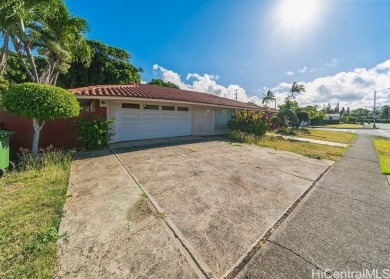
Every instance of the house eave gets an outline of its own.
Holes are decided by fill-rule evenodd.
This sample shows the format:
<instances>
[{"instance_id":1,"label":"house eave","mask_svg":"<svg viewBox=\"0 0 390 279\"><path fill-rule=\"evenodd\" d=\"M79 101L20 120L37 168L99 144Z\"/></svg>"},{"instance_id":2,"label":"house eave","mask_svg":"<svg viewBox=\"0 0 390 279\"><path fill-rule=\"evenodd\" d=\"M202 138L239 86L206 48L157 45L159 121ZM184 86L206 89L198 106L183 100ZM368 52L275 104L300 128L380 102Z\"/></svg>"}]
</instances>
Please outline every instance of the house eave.
<instances>
[{"instance_id":1,"label":"house eave","mask_svg":"<svg viewBox=\"0 0 390 279\"><path fill-rule=\"evenodd\" d=\"M267 109L259 107L258 109L256 108L248 108L232 106L226 106L222 105L205 103L193 102L175 100L163 99L144 98L130 97L124 97L102 96L92 96L80 95L76 95L74 96L78 99L102 99L106 100L123 101L130 101L128 100L139 102L150 101L148 102L169 103L176 103L181 104L196 105L200 106L217 107L221 108L238 109L242 110L246 109L249 110L253 110L267 112L272 112L272 110Z\"/></svg>"}]
</instances>

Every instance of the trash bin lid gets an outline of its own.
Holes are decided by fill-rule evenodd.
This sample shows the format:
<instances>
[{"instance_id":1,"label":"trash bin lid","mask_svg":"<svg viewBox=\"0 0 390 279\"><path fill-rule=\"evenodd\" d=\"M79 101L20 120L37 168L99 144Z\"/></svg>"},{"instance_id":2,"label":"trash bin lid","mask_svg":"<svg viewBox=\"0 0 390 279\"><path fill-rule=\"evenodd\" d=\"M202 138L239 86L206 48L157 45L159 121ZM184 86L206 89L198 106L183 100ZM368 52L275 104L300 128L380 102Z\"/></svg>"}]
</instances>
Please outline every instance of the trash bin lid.
<instances>
[{"instance_id":1,"label":"trash bin lid","mask_svg":"<svg viewBox=\"0 0 390 279\"><path fill-rule=\"evenodd\" d=\"M0 130L0 139L2 138L9 137L14 134L14 132L2 130Z\"/></svg>"}]
</instances>

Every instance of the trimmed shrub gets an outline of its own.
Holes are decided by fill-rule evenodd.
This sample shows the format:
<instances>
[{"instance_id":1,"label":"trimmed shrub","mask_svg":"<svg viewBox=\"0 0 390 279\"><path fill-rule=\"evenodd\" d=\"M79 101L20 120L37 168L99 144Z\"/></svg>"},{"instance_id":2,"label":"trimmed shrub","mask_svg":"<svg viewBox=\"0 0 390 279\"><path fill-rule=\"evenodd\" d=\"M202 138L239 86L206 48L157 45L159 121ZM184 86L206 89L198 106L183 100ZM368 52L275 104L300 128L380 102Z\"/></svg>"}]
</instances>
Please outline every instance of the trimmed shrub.
<instances>
[{"instance_id":1,"label":"trimmed shrub","mask_svg":"<svg viewBox=\"0 0 390 279\"><path fill-rule=\"evenodd\" d=\"M74 95L64 89L57 87L48 85L33 83L24 83L11 86L3 96L2 104L3 104L6 110L13 114L26 118L32 119L34 131L34 136L32 146L32 151L35 156L38 152L39 137L40 132L44 125L45 121L49 120L69 118L78 116L80 111L80 107L78 102Z\"/></svg>"},{"instance_id":2,"label":"trimmed shrub","mask_svg":"<svg viewBox=\"0 0 390 279\"><path fill-rule=\"evenodd\" d=\"M253 135L258 136L263 136L267 132L268 128L266 123L263 118L263 113L247 110L241 110L235 112L232 117L230 121L226 124L230 131L239 131L244 133Z\"/></svg>"},{"instance_id":3,"label":"trimmed shrub","mask_svg":"<svg viewBox=\"0 0 390 279\"><path fill-rule=\"evenodd\" d=\"M57 87L43 84L29 83L25 83L12 86L3 96L3 104L7 111L11 113L25 118L34 119L41 121L66 118L78 116L80 111L79 103L73 94L64 89Z\"/></svg>"},{"instance_id":4,"label":"trimmed shrub","mask_svg":"<svg viewBox=\"0 0 390 279\"><path fill-rule=\"evenodd\" d=\"M81 119L75 122L80 126L79 139L86 150L90 150L101 149L107 147L109 143L110 138L112 135L110 132L110 125L115 122L112 120L108 120L104 118L91 118L87 119Z\"/></svg>"}]
</instances>

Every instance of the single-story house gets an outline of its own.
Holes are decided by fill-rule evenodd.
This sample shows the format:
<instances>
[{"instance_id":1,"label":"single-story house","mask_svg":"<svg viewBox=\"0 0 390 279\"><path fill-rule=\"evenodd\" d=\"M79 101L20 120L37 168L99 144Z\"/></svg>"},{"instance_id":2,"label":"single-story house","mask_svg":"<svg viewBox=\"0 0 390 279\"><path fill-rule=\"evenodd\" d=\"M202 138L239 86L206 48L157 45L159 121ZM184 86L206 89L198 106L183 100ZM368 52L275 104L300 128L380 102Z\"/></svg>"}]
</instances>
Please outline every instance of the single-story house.
<instances>
[{"instance_id":1,"label":"single-story house","mask_svg":"<svg viewBox=\"0 0 390 279\"><path fill-rule=\"evenodd\" d=\"M93 112L97 109L95 105L106 109L106 118L115 120L112 142L118 142L136 140L195 135L212 135L226 133L228 129L226 125L234 111L238 109L246 109L260 111L270 114L273 112L261 107L221 97L211 94L144 84L132 84L128 85L103 85L80 88L70 90L76 97L84 109Z\"/></svg>"},{"instance_id":2,"label":"single-story house","mask_svg":"<svg viewBox=\"0 0 390 279\"><path fill-rule=\"evenodd\" d=\"M338 113L334 114L327 114L325 115L324 120L340 120L340 114Z\"/></svg>"},{"instance_id":3,"label":"single-story house","mask_svg":"<svg viewBox=\"0 0 390 279\"><path fill-rule=\"evenodd\" d=\"M270 117L275 111L249 104L209 94L143 84L133 84L131 85L104 85L70 89L79 101L83 109L78 118L101 117L109 119L115 119L115 123L112 128L114 135L111 142L194 135L210 135L226 133L227 129L226 124L233 112L238 109L245 109L265 112L265 117ZM79 127L75 124L76 118L47 121L40 134L39 148L51 146L67 148L80 147L78 136ZM10 141L11 152L15 153L21 148L31 148L32 141L34 132L31 119L22 118L11 114L5 111L0 111L0 128L15 132Z\"/></svg>"}]
</instances>

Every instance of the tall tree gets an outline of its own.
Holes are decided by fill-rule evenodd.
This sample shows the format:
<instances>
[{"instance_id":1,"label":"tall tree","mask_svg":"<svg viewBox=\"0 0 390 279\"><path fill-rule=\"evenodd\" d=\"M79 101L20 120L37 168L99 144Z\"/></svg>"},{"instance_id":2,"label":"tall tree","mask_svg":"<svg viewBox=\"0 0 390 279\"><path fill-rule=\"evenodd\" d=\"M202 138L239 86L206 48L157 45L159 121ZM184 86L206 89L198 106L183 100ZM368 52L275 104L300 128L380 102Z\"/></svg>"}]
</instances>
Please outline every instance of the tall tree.
<instances>
[{"instance_id":1,"label":"tall tree","mask_svg":"<svg viewBox=\"0 0 390 279\"><path fill-rule=\"evenodd\" d=\"M340 112L340 116L341 116L345 113L345 109L343 106Z\"/></svg>"},{"instance_id":2,"label":"tall tree","mask_svg":"<svg viewBox=\"0 0 390 279\"><path fill-rule=\"evenodd\" d=\"M334 113L339 113L340 111L339 104L338 102L334 110Z\"/></svg>"},{"instance_id":3,"label":"tall tree","mask_svg":"<svg viewBox=\"0 0 390 279\"><path fill-rule=\"evenodd\" d=\"M350 114L350 107L347 107L347 109L345 113L348 114Z\"/></svg>"},{"instance_id":4,"label":"tall tree","mask_svg":"<svg viewBox=\"0 0 390 279\"><path fill-rule=\"evenodd\" d=\"M179 89L179 86L172 82L169 82L171 81L166 82L161 79L153 79L147 84L154 85L165 87Z\"/></svg>"},{"instance_id":5,"label":"tall tree","mask_svg":"<svg viewBox=\"0 0 390 279\"><path fill-rule=\"evenodd\" d=\"M87 41L91 51L91 57L89 66L87 66L83 63L78 61L71 63L70 69L68 70L67 74L58 76L58 85L65 88L73 88L93 85L108 84L121 84L138 83L142 80L140 74L143 70L134 66L130 62L131 54L122 49L110 46L98 41Z\"/></svg>"},{"instance_id":6,"label":"tall tree","mask_svg":"<svg viewBox=\"0 0 390 279\"><path fill-rule=\"evenodd\" d=\"M305 85L301 85L296 82L294 82L290 91L290 96L288 96L292 99L293 99L297 96L294 95L294 93L299 94L302 92L306 92L306 90L304 86Z\"/></svg>"},{"instance_id":7,"label":"tall tree","mask_svg":"<svg viewBox=\"0 0 390 279\"><path fill-rule=\"evenodd\" d=\"M388 105L384 105L383 107L382 105L381 112L381 117L387 120L389 120L390 114L390 106Z\"/></svg>"},{"instance_id":8,"label":"tall tree","mask_svg":"<svg viewBox=\"0 0 390 279\"><path fill-rule=\"evenodd\" d=\"M275 97L273 92L270 90L269 89L265 95L264 93L262 100L262 104L265 104L266 107L268 107L268 105L270 102L274 102L275 101Z\"/></svg>"},{"instance_id":9,"label":"tall tree","mask_svg":"<svg viewBox=\"0 0 390 279\"><path fill-rule=\"evenodd\" d=\"M326 112L328 113L332 113L332 108L330 103L329 102L326 108Z\"/></svg>"},{"instance_id":10,"label":"tall tree","mask_svg":"<svg viewBox=\"0 0 390 279\"><path fill-rule=\"evenodd\" d=\"M20 62L31 81L37 83L42 83L55 84L56 78L60 72L66 72L69 62L76 57L82 60L88 60L88 51L84 39L83 32L86 31L86 22L82 19L71 16L65 4L62 0L3 0L0 7L0 32L7 43L11 42ZM36 52L47 58L47 63L40 73L34 54ZM4 70L3 60L8 61L2 58L8 55L8 51L4 55L4 50L0 62L0 69L4 74ZM8 44L2 48L7 50Z\"/></svg>"}]
</instances>

